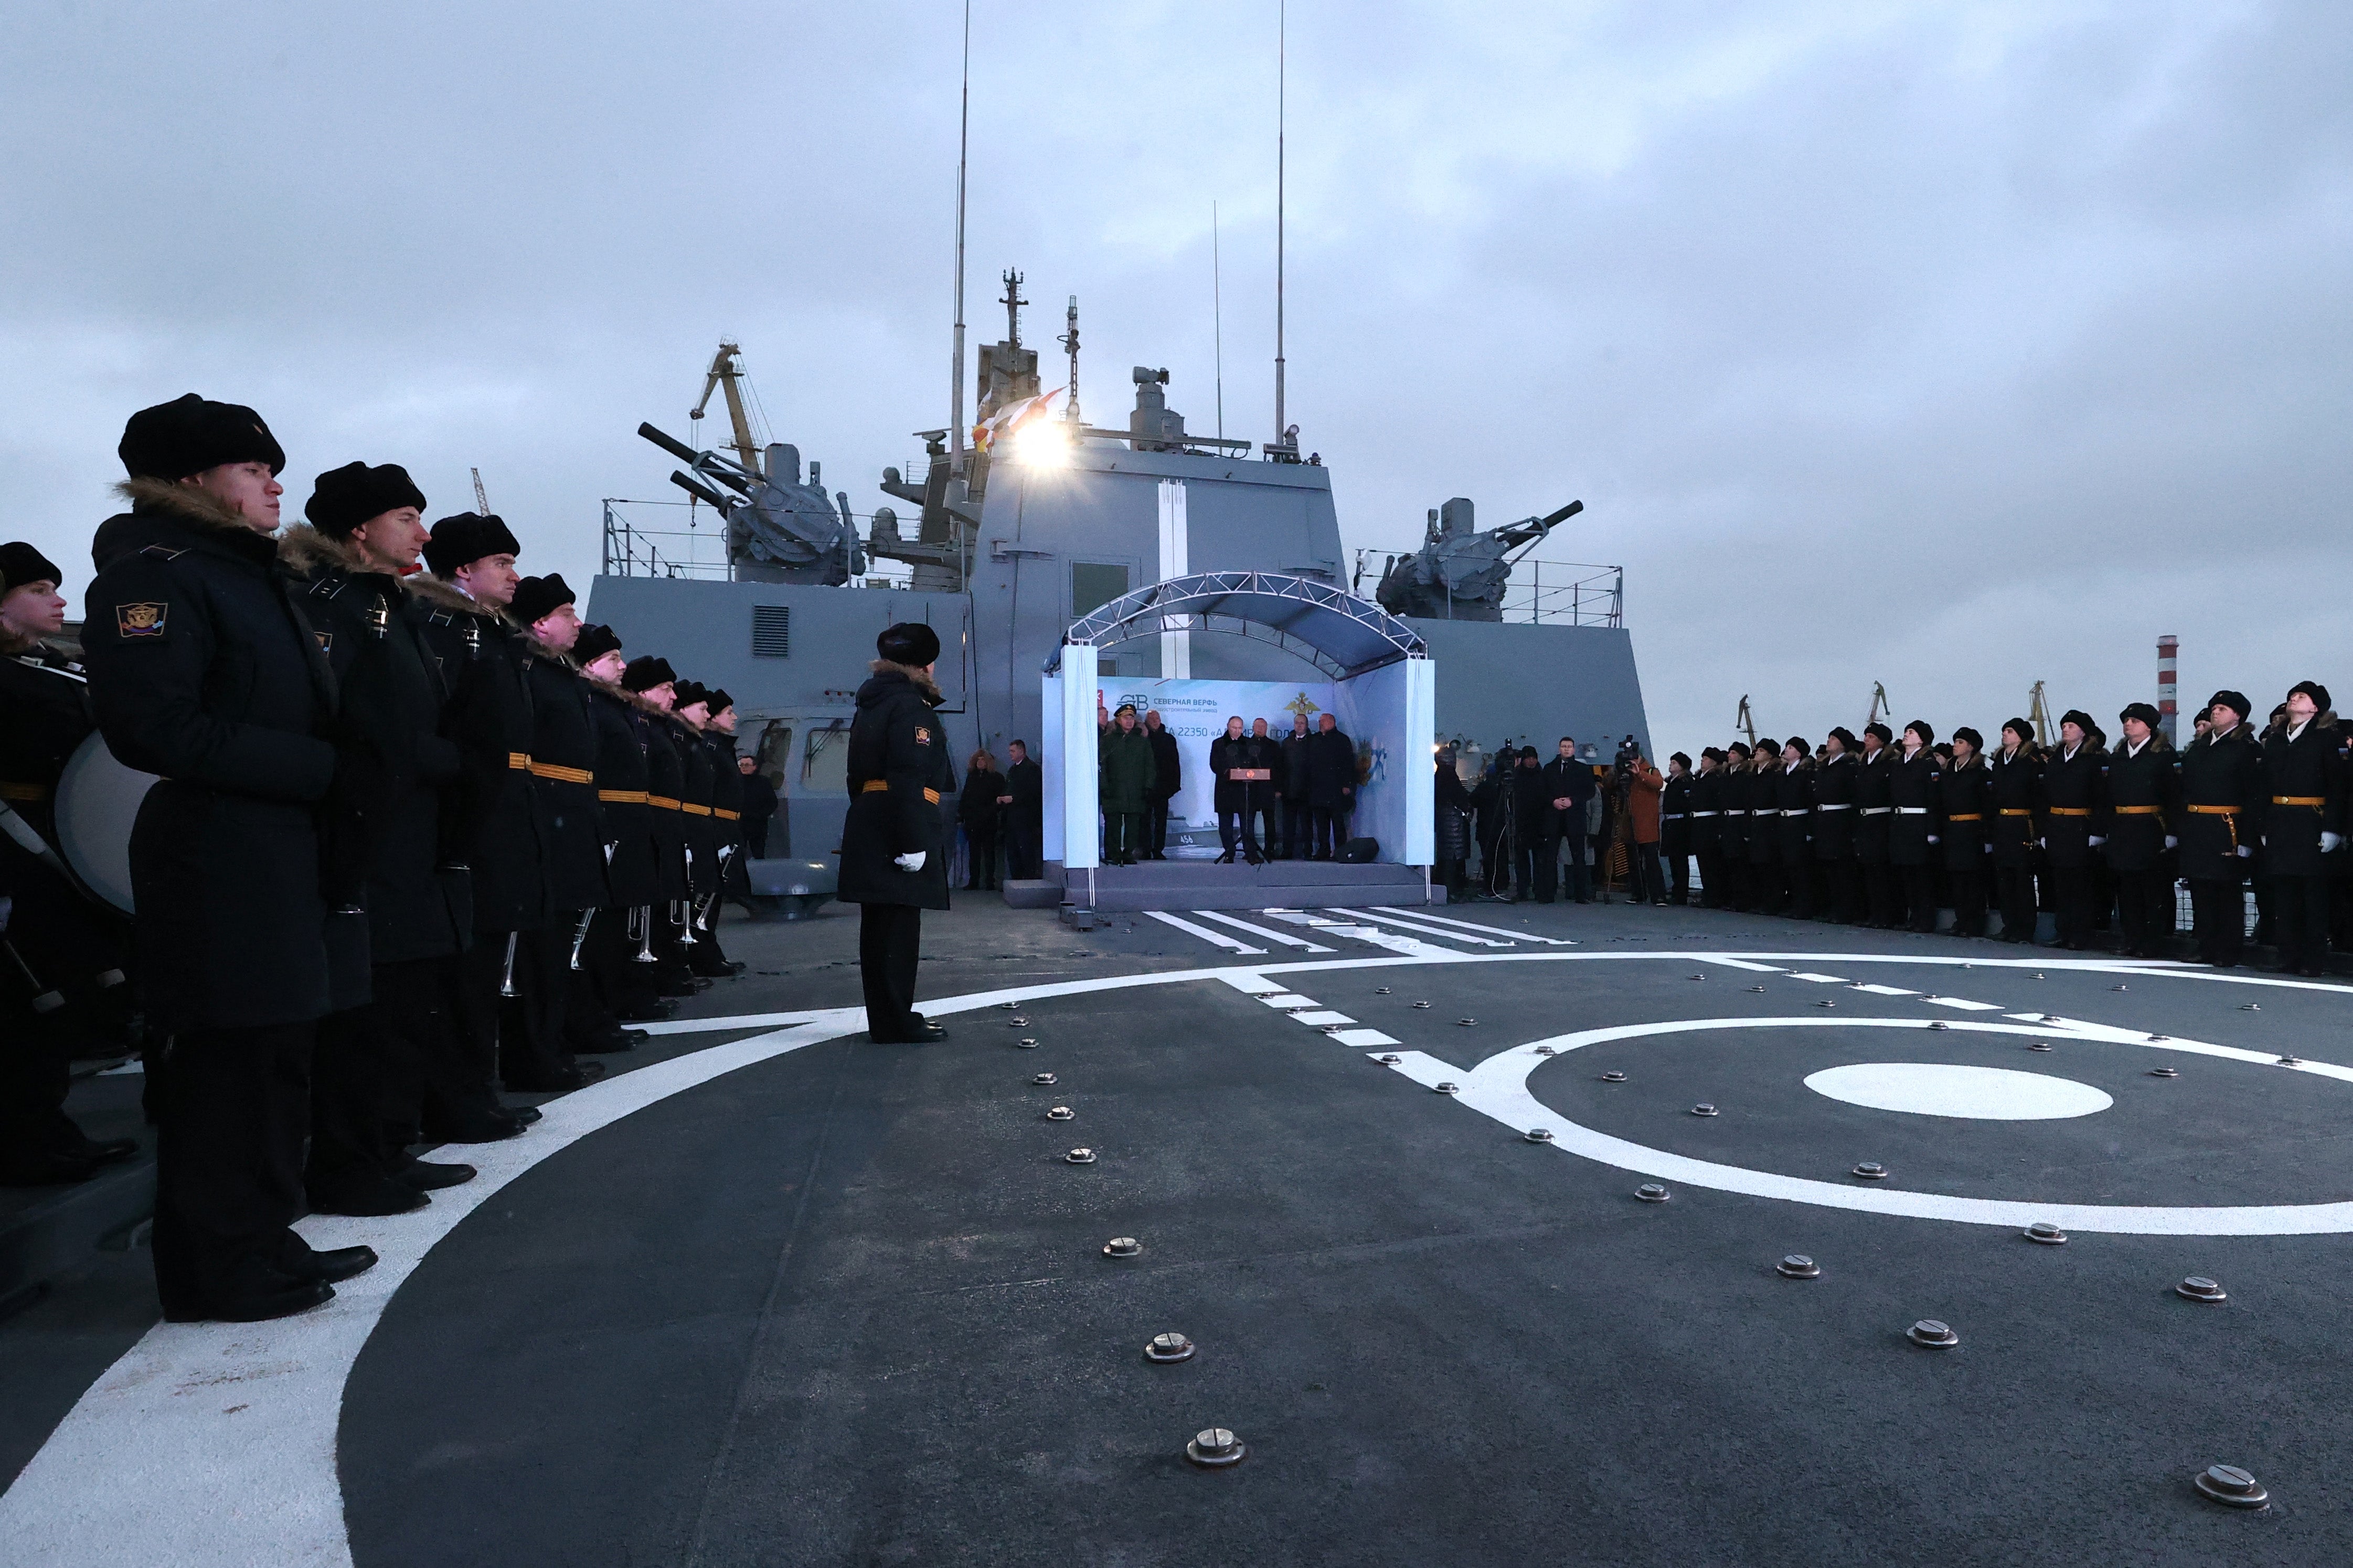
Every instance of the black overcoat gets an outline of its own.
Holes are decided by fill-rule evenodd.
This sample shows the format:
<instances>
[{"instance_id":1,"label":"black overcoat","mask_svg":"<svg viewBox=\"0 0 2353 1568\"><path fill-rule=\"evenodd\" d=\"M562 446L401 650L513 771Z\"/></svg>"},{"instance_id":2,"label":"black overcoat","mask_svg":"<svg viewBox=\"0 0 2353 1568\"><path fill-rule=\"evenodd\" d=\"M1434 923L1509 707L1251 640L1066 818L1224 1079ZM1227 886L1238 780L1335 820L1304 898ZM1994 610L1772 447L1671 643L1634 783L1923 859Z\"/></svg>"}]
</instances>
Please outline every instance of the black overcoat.
<instances>
[{"instance_id":1,"label":"black overcoat","mask_svg":"<svg viewBox=\"0 0 2353 1568\"><path fill-rule=\"evenodd\" d=\"M1936 846L1930 843L1931 837L1941 837L1938 812L1940 792L1937 786L1940 761L1930 748L1923 747L1908 760L1897 750L1890 747L1889 801L1894 809L1888 820L1889 863L1902 867L1922 867L1937 863Z\"/></svg>"},{"instance_id":2,"label":"black overcoat","mask_svg":"<svg viewBox=\"0 0 2353 1568\"><path fill-rule=\"evenodd\" d=\"M1304 805L1310 797L1312 742L1315 733L1312 729L1306 735L1293 733L1283 738L1280 743L1280 771L1277 781L1282 799Z\"/></svg>"},{"instance_id":3,"label":"black overcoat","mask_svg":"<svg viewBox=\"0 0 2353 1568\"><path fill-rule=\"evenodd\" d=\"M1884 865L1891 862L1890 835L1893 819L1893 764L1897 752L1894 747L1883 745L1874 752L1867 752L1858 759L1855 787L1854 846L1857 859L1863 864Z\"/></svg>"},{"instance_id":4,"label":"black overcoat","mask_svg":"<svg viewBox=\"0 0 2353 1568\"><path fill-rule=\"evenodd\" d=\"M87 590L83 637L95 718L111 752L127 766L162 776L140 805L130 846L142 989L151 1027L160 1032L301 1024L330 1010L329 946L315 814L335 783L335 681L270 540L188 487L137 479L126 486L134 510L109 524L113 552Z\"/></svg>"},{"instance_id":5,"label":"black overcoat","mask_svg":"<svg viewBox=\"0 0 2353 1568\"><path fill-rule=\"evenodd\" d=\"M1814 803L1817 766L1810 759L1792 767L1785 766L1776 784L1778 858L1783 865L1797 866L1810 862L1812 858L1809 823Z\"/></svg>"},{"instance_id":6,"label":"black overcoat","mask_svg":"<svg viewBox=\"0 0 2353 1568\"><path fill-rule=\"evenodd\" d=\"M1751 826L1750 805L1755 795L1757 776L1752 765L1726 765L1722 788L1722 813L1719 829L1721 851L1727 859L1746 863Z\"/></svg>"},{"instance_id":7,"label":"black overcoat","mask_svg":"<svg viewBox=\"0 0 2353 1568\"><path fill-rule=\"evenodd\" d=\"M702 733L681 720L675 721L672 737L681 763L682 781L680 797L684 842L691 852L690 879L694 898L708 898L718 887L717 866L718 831L713 811L716 788L714 761Z\"/></svg>"},{"instance_id":8,"label":"black overcoat","mask_svg":"<svg viewBox=\"0 0 2353 1568\"><path fill-rule=\"evenodd\" d=\"M1435 858L1440 862L1463 860L1469 858L1473 801L1454 767L1441 760L1436 763L1434 784L1434 831Z\"/></svg>"},{"instance_id":9,"label":"black overcoat","mask_svg":"<svg viewBox=\"0 0 2353 1568\"><path fill-rule=\"evenodd\" d=\"M1989 831L1992 823L1992 777L1981 757L1973 757L1969 765L1947 767L1938 777L1938 801L1943 863L1948 869L1966 872L1981 870L1988 862Z\"/></svg>"},{"instance_id":10,"label":"black overcoat","mask_svg":"<svg viewBox=\"0 0 2353 1568\"><path fill-rule=\"evenodd\" d=\"M2121 873L2158 870L2179 812L2179 786L2176 752L2155 732L2135 755L2125 743L2106 754L2103 793L2107 816L2106 842L2104 852L2109 869Z\"/></svg>"},{"instance_id":11,"label":"black overcoat","mask_svg":"<svg viewBox=\"0 0 2353 1568\"><path fill-rule=\"evenodd\" d=\"M2179 829L2180 874L2195 879L2239 881L2248 874L2251 858L2239 855L2241 845L2252 851L2261 845L2269 798L2264 784L2262 750L2251 726L2242 721L2219 739L2211 732L2194 738L2181 752L2179 763L2182 810Z\"/></svg>"},{"instance_id":12,"label":"black overcoat","mask_svg":"<svg viewBox=\"0 0 2353 1568\"><path fill-rule=\"evenodd\" d=\"M1692 775L1670 773L1662 787L1660 826L1662 852L1671 857L1688 855L1692 850L1693 837L1690 812L1694 783Z\"/></svg>"},{"instance_id":13,"label":"black overcoat","mask_svg":"<svg viewBox=\"0 0 2353 1568\"><path fill-rule=\"evenodd\" d=\"M1860 763L1852 753L1844 752L1819 761L1813 773L1813 812L1810 824L1815 858L1824 861L1846 860L1855 856L1855 805L1860 785Z\"/></svg>"},{"instance_id":14,"label":"black overcoat","mask_svg":"<svg viewBox=\"0 0 2353 1568\"><path fill-rule=\"evenodd\" d=\"M2273 727L2263 741L2263 774L2267 813L2264 829L2264 871L2270 876L2309 877L2325 873L2319 834L2343 832L2345 793L2338 728L2333 711L2317 715L2292 740L2284 722Z\"/></svg>"},{"instance_id":15,"label":"black overcoat","mask_svg":"<svg viewBox=\"0 0 2353 1568\"><path fill-rule=\"evenodd\" d=\"M1767 767L1757 768L1752 764L1749 795L1749 828L1746 849L1748 863L1757 866L1776 865L1781 861L1780 805L1783 770L1777 761Z\"/></svg>"},{"instance_id":16,"label":"black overcoat","mask_svg":"<svg viewBox=\"0 0 2353 1568\"><path fill-rule=\"evenodd\" d=\"M1692 779L1688 798L1690 849L1697 856L1714 853L1721 842L1720 829L1725 775L1719 765L1703 770Z\"/></svg>"},{"instance_id":17,"label":"black overcoat","mask_svg":"<svg viewBox=\"0 0 2353 1568\"><path fill-rule=\"evenodd\" d=\"M2042 768L2037 817L2048 865L2058 869L2082 869L2093 866L2096 851L2089 840L2106 836L2105 771L2107 752L2087 741L2071 754L2063 748L2048 754Z\"/></svg>"},{"instance_id":18,"label":"black overcoat","mask_svg":"<svg viewBox=\"0 0 2353 1568\"><path fill-rule=\"evenodd\" d=\"M596 775L598 744L590 681L563 654L533 647L525 667L534 720L531 769L544 830L544 872L550 910L569 914L609 904L604 849L607 839Z\"/></svg>"},{"instance_id":19,"label":"black overcoat","mask_svg":"<svg viewBox=\"0 0 2353 1568\"><path fill-rule=\"evenodd\" d=\"M499 611L475 603L455 587L430 577L412 577L410 606L426 646L452 690L443 731L459 747L462 759L453 822L446 836L453 859L470 868L475 931L481 936L540 928L548 916L540 801L530 771L535 723L524 669L529 658L526 636Z\"/></svg>"},{"instance_id":20,"label":"black overcoat","mask_svg":"<svg viewBox=\"0 0 2353 1568\"><path fill-rule=\"evenodd\" d=\"M1309 737L1307 748L1308 796L1311 805L1318 810L1353 810L1356 780L1356 756L1355 744L1345 733L1336 728L1329 732L1318 731Z\"/></svg>"},{"instance_id":21,"label":"black overcoat","mask_svg":"<svg viewBox=\"0 0 2353 1568\"><path fill-rule=\"evenodd\" d=\"M638 721L647 715L638 700L617 688L595 685L589 711L596 738L595 773L605 840L610 850L606 875L613 907L630 909L649 905L663 898L657 873L657 853L644 731Z\"/></svg>"},{"instance_id":22,"label":"black overcoat","mask_svg":"<svg viewBox=\"0 0 2353 1568\"><path fill-rule=\"evenodd\" d=\"M936 686L903 667L876 660L876 671L858 691L848 760L849 813L844 828L839 896L842 901L944 910L950 906L940 804L954 788L946 733L934 711L939 699ZM895 857L917 852L927 856L921 868L910 872L895 865Z\"/></svg>"},{"instance_id":23,"label":"black overcoat","mask_svg":"<svg viewBox=\"0 0 2353 1568\"><path fill-rule=\"evenodd\" d=\"M1213 809L1220 813L1244 813L1271 800L1271 781L1240 781L1229 777L1230 770L1265 769L1271 773L1279 763L1278 749L1272 740L1247 734L1238 739L1220 735L1211 742L1209 763L1213 777Z\"/></svg>"},{"instance_id":24,"label":"black overcoat","mask_svg":"<svg viewBox=\"0 0 2353 1568\"><path fill-rule=\"evenodd\" d=\"M2023 744L2013 756L1998 749L1986 757L1992 787L1986 825L1993 865L2009 868L2032 864L2038 835L2036 809L2040 796L2042 760L2039 752Z\"/></svg>"},{"instance_id":25,"label":"black overcoat","mask_svg":"<svg viewBox=\"0 0 2353 1568\"><path fill-rule=\"evenodd\" d=\"M1165 801L1178 793L1182 784L1181 755L1176 739L1165 726L1155 730L1146 730L1155 764L1155 780L1151 792L1152 797Z\"/></svg>"}]
</instances>

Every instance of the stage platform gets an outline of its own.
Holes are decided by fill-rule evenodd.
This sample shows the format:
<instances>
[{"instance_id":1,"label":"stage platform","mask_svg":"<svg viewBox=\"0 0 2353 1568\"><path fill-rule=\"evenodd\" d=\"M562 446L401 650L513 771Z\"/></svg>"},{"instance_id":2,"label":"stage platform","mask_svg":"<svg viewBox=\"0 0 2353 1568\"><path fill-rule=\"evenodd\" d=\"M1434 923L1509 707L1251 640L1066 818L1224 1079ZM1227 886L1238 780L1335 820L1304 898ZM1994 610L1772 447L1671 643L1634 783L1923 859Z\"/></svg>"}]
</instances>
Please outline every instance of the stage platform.
<instances>
[{"instance_id":1,"label":"stage platform","mask_svg":"<svg viewBox=\"0 0 2353 1568\"><path fill-rule=\"evenodd\" d=\"M1386 863L1355 864L1324 861L1272 860L1253 868L1239 859L1221 865L1212 860L1174 859L1069 872L1054 862L1046 864L1047 879L1061 883L1064 907L1106 911L1130 911L1442 904L1445 888L1428 881L1423 868Z\"/></svg>"}]
</instances>

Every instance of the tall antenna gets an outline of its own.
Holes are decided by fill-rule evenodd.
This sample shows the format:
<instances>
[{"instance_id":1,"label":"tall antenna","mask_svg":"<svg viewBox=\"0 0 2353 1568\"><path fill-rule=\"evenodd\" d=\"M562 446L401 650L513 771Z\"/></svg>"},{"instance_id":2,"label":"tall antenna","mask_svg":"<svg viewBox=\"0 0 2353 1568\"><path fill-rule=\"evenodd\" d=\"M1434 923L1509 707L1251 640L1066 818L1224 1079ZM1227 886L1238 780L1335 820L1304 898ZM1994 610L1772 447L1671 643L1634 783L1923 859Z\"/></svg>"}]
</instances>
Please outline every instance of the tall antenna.
<instances>
[{"instance_id":1,"label":"tall antenna","mask_svg":"<svg viewBox=\"0 0 2353 1568\"><path fill-rule=\"evenodd\" d=\"M1064 420L1074 427L1082 423L1079 390L1079 362L1080 340L1077 296L1073 294L1069 297L1066 317L1066 331L1058 340L1068 354L1069 368Z\"/></svg>"},{"instance_id":2,"label":"tall antenna","mask_svg":"<svg viewBox=\"0 0 2353 1568\"><path fill-rule=\"evenodd\" d=\"M1275 443L1280 447L1285 440L1284 282L1284 232L1287 108L1287 0L1279 0L1278 129L1278 231L1277 336L1275 363Z\"/></svg>"},{"instance_id":3,"label":"tall antenna","mask_svg":"<svg viewBox=\"0 0 2353 1568\"><path fill-rule=\"evenodd\" d=\"M1221 268L1219 257L1218 205L1213 200L1213 346L1215 357L1218 436L1223 439L1222 402L1221 293Z\"/></svg>"},{"instance_id":4,"label":"tall antenna","mask_svg":"<svg viewBox=\"0 0 2353 1568\"><path fill-rule=\"evenodd\" d=\"M963 75L955 226L955 318L953 340L951 437L952 471L961 471L965 448L965 426L963 398L965 355L965 190L968 158L970 0L965 0L964 19Z\"/></svg>"},{"instance_id":5,"label":"tall antenna","mask_svg":"<svg viewBox=\"0 0 2353 1568\"><path fill-rule=\"evenodd\" d=\"M480 473L479 467L470 469L477 504L478 514L485 516L491 515L483 485Z\"/></svg>"}]
</instances>

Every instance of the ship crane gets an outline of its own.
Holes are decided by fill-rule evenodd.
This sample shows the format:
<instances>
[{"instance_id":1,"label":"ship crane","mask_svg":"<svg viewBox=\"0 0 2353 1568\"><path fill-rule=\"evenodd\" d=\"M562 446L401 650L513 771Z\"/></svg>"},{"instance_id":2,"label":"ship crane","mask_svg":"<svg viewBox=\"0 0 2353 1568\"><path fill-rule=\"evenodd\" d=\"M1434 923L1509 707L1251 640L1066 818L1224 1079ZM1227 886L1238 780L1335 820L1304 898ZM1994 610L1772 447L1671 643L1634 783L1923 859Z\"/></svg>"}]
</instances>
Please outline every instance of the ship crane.
<instances>
[{"instance_id":1,"label":"ship crane","mask_svg":"<svg viewBox=\"0 0 2353 1568\"><path fill-rule=\"evenodd\" d=\"M1748 695L1744 693L1739 700L1735 727L1745 731L1747 742L1753 750L1757 742L1757 733Z\"/></svg>"},{"instance_id":2,"label":"ship crane","mask_svg":"<svg viewBox=\"0 0 2353 1568\"><path fill-rule=\"evenodd\" d=\"M709 368L702 397L688 415L699 445L700 426L713 392L722 390L729 416L733 438L728 444L737 455L742 468L755 475L762 471L761 448L753 435L741 388L744 377L739 344L723 340Z\"/></svg>"},{"instance_id":3,"label":"ship crane","mask_svg":"<svg viewBox=\"0 0 2353 1568\"><path fill-rule=\"evenodd\" d=\"M2037 679L2031 689L2029 718L2034 728L2034 739L2037 746L2047 748L2052 742L2052 729L2047 700L2045 681Z\"/></svg>"},{"instance_id":4,"label":"ship crane","mask_svg":"<svg viewBox=\"0 0 2353 1568\"><path fill-rule=\"evenodd\" d=\"M1871 701L1864 726L1866 731L1872 723L1892 719L1892 704L1883 683L1874 680Z\"/></svg>"}]
</instances>

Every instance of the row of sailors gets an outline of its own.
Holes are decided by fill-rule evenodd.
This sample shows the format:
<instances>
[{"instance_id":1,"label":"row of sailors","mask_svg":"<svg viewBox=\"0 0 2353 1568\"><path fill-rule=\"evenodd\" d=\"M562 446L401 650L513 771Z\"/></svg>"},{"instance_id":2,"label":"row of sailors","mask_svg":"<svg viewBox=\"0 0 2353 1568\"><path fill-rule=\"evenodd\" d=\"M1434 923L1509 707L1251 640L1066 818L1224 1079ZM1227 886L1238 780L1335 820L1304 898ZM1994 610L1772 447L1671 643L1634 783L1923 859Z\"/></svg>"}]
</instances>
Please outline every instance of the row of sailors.
<instances>
[{"instance_id":1,"label":"row of sailors","mask_svg":"<svg viewBox=\"0 0 2353 1568\"><path fill-rule=\"evenodd\" d=\"M561 576L521 577L519 543L500 518L464 512L424 527L425 498L399 466L354 463L319 476L301 526L278 529L283 451L256 413L190 395L133 416L121 443L130 509L97 530L76 696L122 763L154 775L132 831L131 979L144 1014L149 1113L158 1131L154 1265L167 1317L251 1320L309 1309L375 1258L365 1247L315 1252L290 1226L302 1211L400 1214L475 1173L469 1165L417 1160L416 1145L492 1141L522 1134L538 1112L499 1095L577 1089L603 1070L578 1056L628 1048L675 998L741 970L719 952L715 915L743 822L731 701L650 658L629 658L609 628L582 625ZM53 1175L69 1180L89 1152L59 1149ZM57 735L43 752L59 761L76 737ZM19 797L57 780L16 779Z\"/></svg>"},{"instance_id":2,"label":"row of sailors","mask_svg":"<svg viewBox=\"0 0 2353 1568\"><path fill-rule=\"evenodd\" d=\"M2227 966L2242 957L2243 884L2255 876L2272 910L2284 972L2320 973L2329 926L2327 856L2342 847L2348 761L2325 686L2298 682L2258 736L2242 693L2218 690L2200 717L2197 738L2176 752L2149 703L2126 706L2115 748L2086 712L2067 712L2057 747L2039 748L2027 720L2009 720L1991 750L1966 725L1942 747L1928 722L1832 731L1818 751L1802 738L1706 749L1695 772L1680 752L1662 798L1662 844L1670 861L1696 858L1706 900L1721 907L1932 931L1941 880L1960 936L1983 936L1989 897L2002 917L2000 941L2032 941L2040 875L2056 917L2056 946L2080 951L2091 936L2094 883L2112 884L2124 950L2130 956L2166 956L2173 927L2172 885L2186 877L2197 908L2201 958Z\"/></svg>"}]
</instances>

